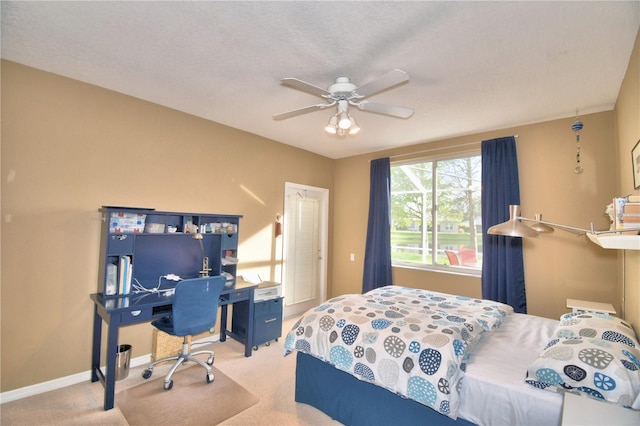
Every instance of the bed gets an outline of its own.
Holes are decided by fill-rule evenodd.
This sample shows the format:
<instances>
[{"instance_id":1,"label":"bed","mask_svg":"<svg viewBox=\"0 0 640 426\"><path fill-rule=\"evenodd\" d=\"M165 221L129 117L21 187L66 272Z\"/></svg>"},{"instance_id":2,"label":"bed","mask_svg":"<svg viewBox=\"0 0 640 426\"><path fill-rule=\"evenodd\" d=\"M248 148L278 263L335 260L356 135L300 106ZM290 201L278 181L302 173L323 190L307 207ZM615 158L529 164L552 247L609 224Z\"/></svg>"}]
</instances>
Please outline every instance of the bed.
<instances>
[{"instance_id":1,"label":"bed","mask_svg":"<svg viewBox=\"0 0 640 426\"><path fill-rule=\"evenodd\" d=\"M561 329L562 321L514 313L510 307L496 302L396 286L387 286L362 295L346 295L334 298L304 314L296 323L286 337L284 345L285 356L297 351L296 382L296 401L312 405L342 423L352 425L395 424L560 425L564 391L580 392L579 386L570 386L570 379L565 377L553 383L544 383L549 369L539 364L555 359L544 351L559 352L555 345L582 342L582 337L570 336L577 318L569 319L569 330ZM605 342L608 346L622 344L621 357L630 375L631 390L624 390L625 405L632 405L634 392L640 392L639 360L634 368L634 356L640 358L639 348L626 346L623 333Z\"/></svg>"}]
</instances>

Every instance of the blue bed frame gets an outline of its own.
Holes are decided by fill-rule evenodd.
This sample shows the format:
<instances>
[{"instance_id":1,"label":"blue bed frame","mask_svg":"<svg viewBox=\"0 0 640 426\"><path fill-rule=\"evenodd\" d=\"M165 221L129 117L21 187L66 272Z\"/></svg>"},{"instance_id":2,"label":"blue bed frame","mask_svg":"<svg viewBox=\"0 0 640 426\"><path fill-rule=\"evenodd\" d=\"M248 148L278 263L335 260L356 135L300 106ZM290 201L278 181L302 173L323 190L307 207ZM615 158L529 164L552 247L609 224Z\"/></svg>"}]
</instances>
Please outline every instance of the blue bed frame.
<instances>
[{"instance_id":1,"label":"blue bed frame","mask_svg":"<svg viewBox=\"0 0 640 426\"><path fill-rule=\"evenodd\" d=\"M474 424L462 419L454 420L420 403L402 397L385 389L358 379L310 355L298 351L297 355L295 401L308 404L320 410L334 419L346 425L360 425L364 426L379 425L441 425L470 426Z\"/></svg>"}]
</instances>

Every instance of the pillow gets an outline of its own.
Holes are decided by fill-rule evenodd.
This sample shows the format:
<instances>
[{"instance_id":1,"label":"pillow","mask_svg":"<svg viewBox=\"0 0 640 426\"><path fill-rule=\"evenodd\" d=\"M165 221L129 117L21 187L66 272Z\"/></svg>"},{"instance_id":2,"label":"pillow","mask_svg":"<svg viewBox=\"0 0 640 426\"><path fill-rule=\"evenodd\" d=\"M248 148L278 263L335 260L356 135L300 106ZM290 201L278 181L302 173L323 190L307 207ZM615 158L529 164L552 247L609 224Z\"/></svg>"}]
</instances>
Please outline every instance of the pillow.
<instances>
[{"instance_id":1,"label":"pillow","mask_svg":"<svg viewBox=\"0 0 640 426\"><path fill-rule=\"evenodd\" d=\"M626 407L640 409L640 350L617 341L578 337L576 338L557 338L552 340L528 369L526 383L538 388L562 393L566 391L586 395L593 398L605 400Z\"/></svg>"},{"instance_id":2,"label":"pillow","mask_svg":"<svg viewBox=\"0 0 640 426\"><path fill-rule=\"evenodd\" d=\"M573 338L577 337L590 338L594 338L622 343L633 348L640 348L637 337L632 327L626 322L618 318L605 313L587 313L579 312L565 314L560 317L560 323L555 332L554 336L558 338Z\"/></svg>"}]
</instances>

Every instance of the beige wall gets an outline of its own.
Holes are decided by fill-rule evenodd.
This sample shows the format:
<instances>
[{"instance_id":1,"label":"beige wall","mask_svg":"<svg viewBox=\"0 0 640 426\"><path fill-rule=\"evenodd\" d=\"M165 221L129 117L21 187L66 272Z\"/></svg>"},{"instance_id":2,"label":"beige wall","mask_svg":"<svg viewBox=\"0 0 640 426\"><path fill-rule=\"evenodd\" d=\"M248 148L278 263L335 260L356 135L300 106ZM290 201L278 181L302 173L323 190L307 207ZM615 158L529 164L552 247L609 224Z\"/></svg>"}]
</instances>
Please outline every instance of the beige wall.
<instances>
[{"instance_id":1,"label":"beige wall","mask_svg":"<svg viewBox=\"0 0 640 426\"><path fill-rule=\"evenodd\" d=\"M97 210L100 205L140 206L168 210L244 214L240 234L240 271L255 271L272 279L277 262L271 227L277 213L282 213L284 181L329 188L331 192L329 286L329 296L361 290L368 201L369 160L375 158L468 143L517 133L523 212L528 217L538 212L551 221L587 227L592 220L599 229L609 226L603 211L613 196L632 192L629 152L640 136L639 54L637 44L615 111L582 116L584 175L574 175L574 135L570 127L573 119L560 120L424 144L335 161L140 100L8 62L2 61L2 214L0 218L2 268L0 288L2 392L89 370L92 310L88 295L96 291L100 218ZM610 302L620 311L622 284L622 254L600 248L581 238L557 230L554 236L525 241L525 265L529 313L554 318L567 310L564 306L567 297ZM480 297L480 278L395 268L394 283ZM626 253L626 312L636 329L640 329L640 252ZM150 353L151 327L147 324L123 328L119 341L134 344L134 357Z\"/></svg>"},{"instance_id":2,"label":"beige wall","mask_svg":"<svg viewBox=\"0 0 640 426\"><path fill-rule=\"evenodd\" d=\"M574 119L559 120L480 134L378 153L337 160L335 171L335 206L351 205L347 211L341 208L334 211L334 246L333 293L359 290L361 286L368 203L369 178L368 171L370 159L388 155L403 159L409 157L405 154L460 144L460 150L469 150L471 143L500 136L517 135L522 211L524 216L533 217L535 213L544 213L544 219L588 229L592 220L598 229L608 229L608 221L603 212L605 207L616 193L616 179L615 154L612 149L614 130L614 113L609 112L580 116L584 123L582 160L585 172L579 176L573 173L575 165L575 133L570 129ZM561 231L556 231L553 236L524 240L525 275L529 313L557 319L566 309L566 297L608 302L620 309L620 299L617 295L616 252L603 250L586 239ZM480 278L394 267L394 284L435 290L477 297L481 295ZM350 262L347 255L355 251L357 262ZM357 202L348 203L355 195Z\"/></svg>"},{"instance_id":3,"label":"beige wall","mask_svg":"<svg viewBox=\"0 0 640 426\"><path fill-rule=\"evenodd\" d=\"M632 56L620 92L615 108L616 116L617 157L616 162L619 172L619 194L625 195L633 193L640 196L640 189L633 189L633 177L631 167L631 150L640 139L640 30L636 39ZM636 331L640 335L640 251L627 250L619 253L620 263L620 279L621 287L626 286L625 305L625 316L633 325Z\"/></svg>"},{"instance_id":4,"label":"beige wall","mask_svg":"<svg viewBox=\"0 0 640 426\"><path fill-rule=\"evenodd\" d=\"M275 253L272 227L277 213L282 213L285 181L327 188L333 193L333 160L117 93L8 62L2 61L2 172L1 371L2 392L89 370L90 366L93 307L88 296L97 289L100 214L97 209L102 205L139 206L166 210L242 214L239 254L241 272L254 271L273 279ZM122 328L119 341L133 344L133 357L151 353L151 325L143 324Z\"/></svg>"}]
</instances>

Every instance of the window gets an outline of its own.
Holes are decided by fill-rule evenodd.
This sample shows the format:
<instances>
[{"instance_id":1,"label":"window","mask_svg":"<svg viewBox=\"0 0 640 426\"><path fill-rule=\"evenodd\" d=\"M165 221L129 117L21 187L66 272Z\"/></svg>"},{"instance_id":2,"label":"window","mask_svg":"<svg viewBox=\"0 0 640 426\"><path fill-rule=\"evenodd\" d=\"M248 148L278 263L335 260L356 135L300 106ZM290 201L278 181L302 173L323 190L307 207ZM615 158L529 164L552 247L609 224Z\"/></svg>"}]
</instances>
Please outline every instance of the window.
<instances>
[{"instance_id":1,"label":"window","mask_svg":"<svg viewBox=\"0 0 640 426\"><path fill-rule=\"evenodd\" d=\"M468 153L457 157L436 158L405 163L395 163L391 165L391 247L393 266L404 266L479 274L481 269L482 249L481 208L481 157L479 153Z\"/></svg>"}]
</instances>

